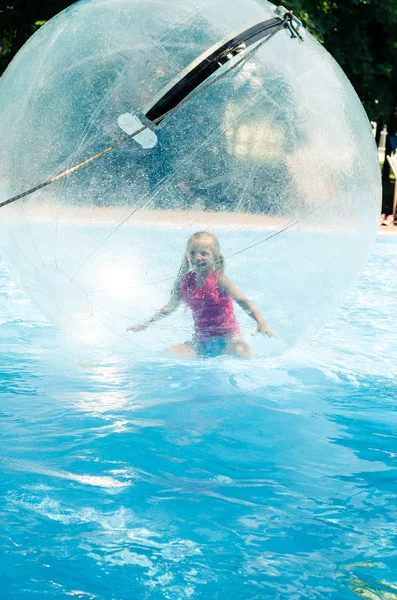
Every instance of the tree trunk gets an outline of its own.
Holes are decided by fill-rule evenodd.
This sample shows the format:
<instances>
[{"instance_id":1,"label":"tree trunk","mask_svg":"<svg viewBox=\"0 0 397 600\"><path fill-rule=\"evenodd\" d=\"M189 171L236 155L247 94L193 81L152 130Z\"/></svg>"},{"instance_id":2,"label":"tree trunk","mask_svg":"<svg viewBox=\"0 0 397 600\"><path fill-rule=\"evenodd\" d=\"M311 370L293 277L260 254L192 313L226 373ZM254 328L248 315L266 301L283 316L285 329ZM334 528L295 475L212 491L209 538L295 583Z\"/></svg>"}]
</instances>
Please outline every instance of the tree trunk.
<instances>
[{"instance_id":1,"label":"tree trunk","mask_svg":"<svg viewBox=\"0 0 397 600\"><path fill-rule=\"evenodd\" d=\"M34 16L34 12L32 0L23 0L16 6L15 15L15 28L16 34L12 42L12 47L9 56L9 60L12 60L20 49L32 34L33 30Z\"/></svg>"},{"instance_id":2,"label":"tree trunk","mask_svg":"<svg viewBox=\"0 0 397 600\"><path fill-rule=\"evenodd\" d=\"M375 138L376 146L379 147L380 137L381 133L381 129L380 122L377 122Z\"/></svg>"},{"instance_id":3,"label":"tree trunk","mask_svg":"<svg viewBox=\"0 0 397 600\"><path fill-rule=\"evenodd\" d=\"M395 135L397 130L397 109L395 108L390 116L387 126L388 133L386 139L385 161L384 162L382 172L382 184L383 188L382 201L382 213L391 214L393 209L394 183L390 179L390 165L386 158L386 156L391 154L392 149L389 135Z\"/></svg>"}]
</instances>

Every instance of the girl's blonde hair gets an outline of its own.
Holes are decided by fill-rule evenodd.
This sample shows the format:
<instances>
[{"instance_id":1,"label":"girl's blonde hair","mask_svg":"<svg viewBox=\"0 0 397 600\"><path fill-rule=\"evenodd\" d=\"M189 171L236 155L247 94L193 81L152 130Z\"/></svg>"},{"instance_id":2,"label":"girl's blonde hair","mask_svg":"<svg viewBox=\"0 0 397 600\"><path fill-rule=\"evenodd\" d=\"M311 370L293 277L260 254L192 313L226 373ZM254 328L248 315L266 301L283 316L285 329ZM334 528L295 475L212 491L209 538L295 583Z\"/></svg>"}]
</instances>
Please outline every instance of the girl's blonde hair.
<instances>
[{"instance_id":1,"label":"girl's blonde hair","mask_svg":"<svg viewBox=\"0 0 397 600\"><path fill-rule=\"evenodd\" d=\"M190 248L193 242L205 237L205 238L209 239L212 246L212 250L216 269L222 273L224 272L225 265L225 261L223 255L221 254L219 242L216 236L210 232L204 231L200 231L195 233L188 239L185 253L182 260L178 275L179 278L186 274L190 270L190 266L188 256Z\"/></svg>"}]
</instances>

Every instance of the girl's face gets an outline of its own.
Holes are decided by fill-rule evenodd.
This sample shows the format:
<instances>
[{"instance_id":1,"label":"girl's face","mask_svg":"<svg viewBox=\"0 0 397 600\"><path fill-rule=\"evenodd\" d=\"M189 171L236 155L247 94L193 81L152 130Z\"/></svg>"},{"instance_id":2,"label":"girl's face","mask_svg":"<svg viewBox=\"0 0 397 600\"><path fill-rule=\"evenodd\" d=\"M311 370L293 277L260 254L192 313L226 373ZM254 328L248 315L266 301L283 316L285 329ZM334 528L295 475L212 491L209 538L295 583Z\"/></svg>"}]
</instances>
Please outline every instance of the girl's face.
<instances>
[{"instance_id":1,"label":"girl's face","mask_svg":"<svg viewBox=\"0 0 397 600\"><path fill-rule=\"evenodd\" d=\"M205 273L213 271L216 266L213 251L213 247L210 240L204 238L195 240L190 243L188 251L188 257L190 268L197 273Z\"/></svg>"}]
</instances>

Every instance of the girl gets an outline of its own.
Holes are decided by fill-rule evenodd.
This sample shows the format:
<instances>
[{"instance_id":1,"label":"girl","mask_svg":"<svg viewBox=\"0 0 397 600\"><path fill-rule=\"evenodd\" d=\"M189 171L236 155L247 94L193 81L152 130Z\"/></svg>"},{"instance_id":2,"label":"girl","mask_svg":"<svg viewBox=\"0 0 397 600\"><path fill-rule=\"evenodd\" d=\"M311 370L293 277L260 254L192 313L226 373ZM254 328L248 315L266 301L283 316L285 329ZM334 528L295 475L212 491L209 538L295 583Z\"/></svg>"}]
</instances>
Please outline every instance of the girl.
<instances>
[{"instance_id":1,"label":"girl","mask_svg":"<svg viewBox=\"0 0 397 600\"><path fill-rule=\"evenodd\" d=\"M170 301L142 325L128 327L127 331L143 331L151 324L175 311L182 302L192 309L195 332L192 341L170 348L168 352L179 357L214 357L224 354L237 356L243 358L252 358L251 348L242 338L233 308L233 300L257 322L256 333L274 337L261 314L251 301L246 298L224 274L224 259L220 251L219 243L215 235L207 232L197 232L189 238L178 276L171 293Z\"/></svg>"}]
</instances>

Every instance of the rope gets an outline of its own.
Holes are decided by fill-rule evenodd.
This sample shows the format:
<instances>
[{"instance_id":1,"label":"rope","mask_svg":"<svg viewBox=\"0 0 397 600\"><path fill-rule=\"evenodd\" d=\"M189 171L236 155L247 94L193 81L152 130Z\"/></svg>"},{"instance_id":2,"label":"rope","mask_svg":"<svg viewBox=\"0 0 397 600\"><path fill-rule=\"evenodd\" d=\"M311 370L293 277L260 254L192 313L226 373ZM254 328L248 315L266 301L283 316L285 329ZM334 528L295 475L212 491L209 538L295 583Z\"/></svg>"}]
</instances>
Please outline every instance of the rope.
<instances>
[{"instance_id":1,"label":"rope","mask_svg":"<svg viewBox=\"0 0 397 600\"><path fill-rule=\"evenodd\" d=\"M0 209L38 191L63 178L70 175L85 166L115 149L141 133L153 125L157 124L167 116L171 114L204 92L221 79L234 70L253 55L256 51L273 37L279 31L286 28L293 32L292 35L302 38L293 25L293 16L292 12L286 12L280 22L280 24L263 40L228 69L217 76L169 110L164 113L132 134L130 134L94 155L76 165L37 185L0 203Z\"/></svg>"}]
</instances>

